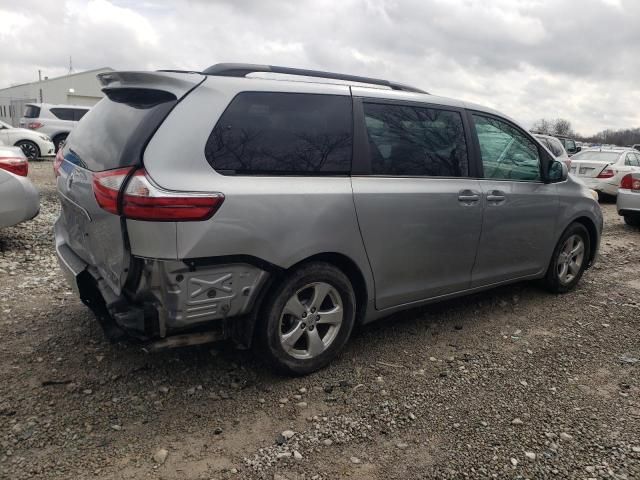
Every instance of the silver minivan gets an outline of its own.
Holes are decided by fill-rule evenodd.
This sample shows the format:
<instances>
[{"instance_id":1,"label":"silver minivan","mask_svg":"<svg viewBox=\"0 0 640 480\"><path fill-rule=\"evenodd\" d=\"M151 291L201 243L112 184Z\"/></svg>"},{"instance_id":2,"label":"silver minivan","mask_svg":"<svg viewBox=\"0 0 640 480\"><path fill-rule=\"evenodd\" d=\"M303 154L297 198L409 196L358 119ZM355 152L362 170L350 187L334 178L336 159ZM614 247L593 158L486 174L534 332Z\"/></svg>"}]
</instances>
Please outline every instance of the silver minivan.
<instances>
[{"instance_id":1,"label":"silver minivan","mask_svg":"<svg viewBox=\"0 0 640 480\"><path fill-rule=\"evenodd\" d=\"M274 367L289 373L304 374L327 365L343 348L355 326L412 307L522 280L540 280L554 293L572 290L596 257L603 221L599 206L585 186L567 176L567 168L518 123L488 108L427 94L416 88L384 80L282 67L220 63L201 72L111 72L98 75L105 97L82 119L54 162L62 213L55 225L55 244L61 268L80 297L110 329L140 338L152 349L231 338L239 347L257 346Z\"/></svg>"}]
</instances>

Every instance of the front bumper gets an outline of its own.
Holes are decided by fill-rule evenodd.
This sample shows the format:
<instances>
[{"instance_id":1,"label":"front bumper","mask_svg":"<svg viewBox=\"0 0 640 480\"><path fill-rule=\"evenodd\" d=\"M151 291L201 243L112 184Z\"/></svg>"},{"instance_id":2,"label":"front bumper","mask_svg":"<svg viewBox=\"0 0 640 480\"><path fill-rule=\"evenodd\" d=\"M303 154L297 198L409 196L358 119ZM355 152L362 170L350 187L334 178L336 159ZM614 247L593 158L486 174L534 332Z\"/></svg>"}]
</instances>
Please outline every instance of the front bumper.
<instances>
[{"instance_id":1,"label":"front bumper","mask_svg":"<svg viewBox=\"0 0 640 480\"><path fill-rule=\"evenodd\" d=\"M105 310L119 327L140 337L149 338L162 338L216 321L243 316L251 311L260 290L268 278L267 272L253 265L242 263L214 264L195 267L180 261L169 261L153 259L139 259L139 279L135 288L117 296L106 283L96 268L83 261L64 242L56 241L56 252L61 270L69 284L79 295L83 302L93 309L98 316Z\"/></svg>"},{"instance_id":2,"label":"front bumper","mask_svg":"<svg viewBox=\"0 0 640 480\"><path fill-rule=\"evenodd\" d=\"M55 147L52 141L43 141L40 145L41 157L46 157L55 156Z\"/></svg>"}]
</instances>

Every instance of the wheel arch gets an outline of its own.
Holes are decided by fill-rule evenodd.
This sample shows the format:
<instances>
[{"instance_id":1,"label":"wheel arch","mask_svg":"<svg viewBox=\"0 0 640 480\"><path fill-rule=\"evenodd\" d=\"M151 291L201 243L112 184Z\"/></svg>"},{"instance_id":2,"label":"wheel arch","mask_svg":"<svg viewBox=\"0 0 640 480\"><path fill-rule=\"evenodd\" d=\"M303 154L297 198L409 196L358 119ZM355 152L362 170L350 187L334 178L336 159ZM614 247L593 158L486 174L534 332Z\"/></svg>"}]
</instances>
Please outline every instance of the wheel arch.
<instances>
[{"instance_id":1,"label":"wheel arch","mask_svg":"<svg viewBox=\"0 0 640 480\"><path fill-rule=\"evenodd\" d=\"M333 265L338 268L347 276L351 283L356 297L356 324L361 323L365 317L369 296L366 280L361 270L356 263L350 258L343 254L335 252L326 252L313 255L302 260L290 267L287 271L290 271L304 264L312 262L325 262Z\"/></svg>"},{"instance_id":2,"label":"wheel arch","mask_svg":"<svg viewBox=\"0 0 640 480\"><path fill-rule=\"evenodd\" d=\"M258 296L251 312L238 321L234 321L234 327L231 335L236 344L244 348L249 348L255 340L254 336L258 330L255 325L260 321L260 316L265 302L269 295L279 284L288 273L306 264L314 262L326 262L340 269L347 277L352 285L356 299L356 325L361 324L366 317L368 303L370 296L364 274L355 261L343 254L335 252L324 252L315 254L307 257L286 268L275 267L271 270L269 278Z\"/></svg>"}]
</instances>

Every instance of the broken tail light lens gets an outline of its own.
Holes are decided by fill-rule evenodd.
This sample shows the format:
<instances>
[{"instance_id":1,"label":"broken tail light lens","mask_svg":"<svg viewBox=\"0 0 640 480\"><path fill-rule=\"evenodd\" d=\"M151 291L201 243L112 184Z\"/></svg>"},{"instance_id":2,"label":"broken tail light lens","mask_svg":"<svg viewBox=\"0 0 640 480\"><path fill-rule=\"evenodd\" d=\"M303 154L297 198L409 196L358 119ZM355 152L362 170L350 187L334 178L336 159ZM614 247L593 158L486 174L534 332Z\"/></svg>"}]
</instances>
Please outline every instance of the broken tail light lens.
<instances>
[{"instance_id":1,"label":"broken tail light lens","mask_svg":"<svg viewBox=\"0 0 640 480\"><path fill-rule=\"evenodd\" d=\"M95 198L102 209L114 214L121 214L128 219L152 221L199 221L211 218L224 202L224 196L220 193L209 193L203 194L197 193L168 191L155 186L143 168L131 174L133 168L123 168L94 174L93 187ZM122 194L122 211L118 212L118 196L126 179L131 175Z\"/></svg>"}]
</instances>

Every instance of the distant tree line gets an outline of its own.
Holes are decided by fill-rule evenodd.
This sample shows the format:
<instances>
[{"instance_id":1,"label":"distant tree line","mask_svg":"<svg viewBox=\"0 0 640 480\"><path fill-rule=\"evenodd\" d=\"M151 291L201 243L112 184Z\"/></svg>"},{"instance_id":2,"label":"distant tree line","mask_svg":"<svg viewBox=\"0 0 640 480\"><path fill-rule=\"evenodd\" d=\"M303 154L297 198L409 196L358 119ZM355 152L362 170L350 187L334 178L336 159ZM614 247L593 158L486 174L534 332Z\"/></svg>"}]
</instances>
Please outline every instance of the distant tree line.
<instances>
[{"instance_id":1,"label":"distant tree line","mask_svg":"<svg viewBox=\"0 0 640 480\"><path fill-rule=\"evenodd\" d=\"M591 143L610 144L621 146L640 144L640 128L632 128L615 130L611 129L607 129L599 132L591 136L584 136L574 131L570 121L562 118L552 119L546 119L542 118L533 123L531 130L535 132L551 135L558 135L572 137L578 140Z\"/></svg>"},{"instance_id":2,"label":"distant tree line","mask_svg":"<svg viewBox=\"0 0 640 480\"><path fill-rule=\"evenodd\" d=\"M532 130L533 132L551 135L572 136L576 135L569 120L559 118L550 120L542 118L533 123Z\"/></svg>"},{"instance_id":3,"label":"distant tree line","mask_svg":"<svg viewBox=\"0 0 640 480\"><path fill-rule=\"evenodd\" d=\"M636 144L640 144L640 128L634 128L632 129L622 129L618 130L608 129L601 131L590 137L577 137L581 140L592 143L613 144L613 145L624 146Z\"/></svg>"}]
</instances>

